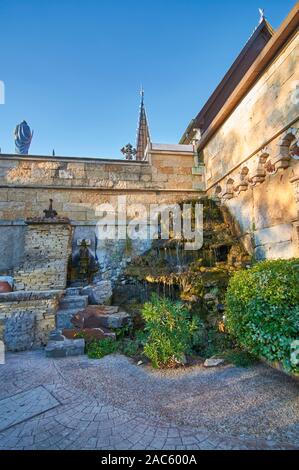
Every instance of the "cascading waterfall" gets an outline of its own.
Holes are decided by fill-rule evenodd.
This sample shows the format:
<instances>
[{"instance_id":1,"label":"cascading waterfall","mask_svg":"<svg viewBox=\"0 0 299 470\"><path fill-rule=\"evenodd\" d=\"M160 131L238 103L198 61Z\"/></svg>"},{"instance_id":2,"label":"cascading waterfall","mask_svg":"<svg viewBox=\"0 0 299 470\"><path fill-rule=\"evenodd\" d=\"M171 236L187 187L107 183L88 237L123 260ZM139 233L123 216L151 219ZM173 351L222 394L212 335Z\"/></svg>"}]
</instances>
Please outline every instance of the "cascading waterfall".
<instances>
[{"instance_id":1,"label":"cascading waterfall","mask_svg":"<svg viewBox=\"0 0 299 470\"><path fill-rule=\"evenodd\" d=\"M173 300L182 300L189 303L202 306L205 298L215 298L215 305L223 302L223 296L231 272L248 263L249 258L239 241L232 228L231 220L226 212L219 208L215 202L206 198L201 201L204 207L204 218L203 247L196 251L185 251L184 240L155 240L151 249L145 254L134 259L126 269L121 284L115 287L113 301L118 305L124 304L129 312L131 306L139 306L150 299L153 292L160 296L167 297Z\"/></svg>"}]
</instances>

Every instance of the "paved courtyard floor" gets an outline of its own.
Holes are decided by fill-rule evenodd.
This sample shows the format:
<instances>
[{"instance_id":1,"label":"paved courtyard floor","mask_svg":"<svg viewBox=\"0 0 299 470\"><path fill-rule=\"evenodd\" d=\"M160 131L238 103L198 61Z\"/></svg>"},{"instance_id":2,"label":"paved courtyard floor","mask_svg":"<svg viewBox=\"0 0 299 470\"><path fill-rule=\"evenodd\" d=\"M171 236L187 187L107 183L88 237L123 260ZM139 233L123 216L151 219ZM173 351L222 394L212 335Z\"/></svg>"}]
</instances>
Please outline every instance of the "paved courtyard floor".
<instances>
[{"instance_id":1,"label":"paved courtyard floor","mask_svg":"<svg viewBox=\"0 0 299 470\"><path fill-rule=\"evenodd\" d=\"M107 450L150 449L299 449L299 382L261 364L247 369L227 366L215 369L207 369L197 366L183 370L154 371L148 366L138 366L123 356L112 355L99 360L90 360L85 356L52 360L45 358L43 351L7 354L5 365L0 365L0 449L103 449Z\"/></svg>"}]
</instances>

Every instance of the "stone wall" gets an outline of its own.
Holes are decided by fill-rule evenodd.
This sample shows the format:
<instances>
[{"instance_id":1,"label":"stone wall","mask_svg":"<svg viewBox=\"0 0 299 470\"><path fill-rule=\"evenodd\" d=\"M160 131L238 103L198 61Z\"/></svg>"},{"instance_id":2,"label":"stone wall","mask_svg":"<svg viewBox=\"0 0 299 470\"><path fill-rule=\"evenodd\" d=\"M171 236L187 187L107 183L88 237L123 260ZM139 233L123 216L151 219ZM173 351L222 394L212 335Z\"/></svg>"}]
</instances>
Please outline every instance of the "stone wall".
<instances>
[{"instance_id":1,"label":"stone wall","mask_svg":"<svg viewBox=\"0 0 299 470\"><path fill-rule=\"evenodd\" d=\"M0 220L0 273L10 272L17 266L21 264L24 252L24 245L25 225L24 221L10 221Z\"/></svg>"},{"instance_id":2,"label":"stone wall","mask_svg":"<svg viewBox=\"0 0 299 470\"><path fill-rule=\"evenodd\" d=\"M61 214L77 220L89 220L94 217L93 209L98 195L108 190L115 194L141 194L144 198L147 193L152 193L158 190L165 192L186 192L196 190L196 184L202 180L201 175L193 174L194 160L194 151L192 145L176 145L172 146L153 144L149 151L149 162L134 162L119 160L85 159L66 157L56 157L0 155L0 220L13 220L40 215L40 202L47 201L48 197L40 194L42 188L60 194L56 200L56 210ZM93 198L88 200L79 193L86 190L93 193ZM75 196L69 197L74 192Z\"/></svg>"},{"instance_id":3,"label":"stone wall","mask_svg":"<svg viewBox=\"0 0 299 470\"><path fill-rule=\"evenodd\" d=\"M97 221L97 207L103 203L109 203L115 208L118 203L118 196L126 196L127 205L142 203L147 207L151 204L171 204L199 196L203 181L202 173L194 172L194 151L192 145L172 146L152 144L148 156L149 162L129 162L121 160L86 159L59 157L44 157L0 155L0 237L4 242L2 249L2 258L0 262L0 274L9 272L19 264L21 257L9 248L11 240L15 240L18 252L22 251L24 240L24 230L21 234L20 228L27 217L39 217L51 198L53 201L53 206L60 216L69 218L73 229L72 249L74 254L77 249L77 239L86 238L90 240L90 249L93 254L95 250L95 229ZM100 264L99 276L104 279L109 278L115 279L132 256L140 254L149 248L149 243L136 241L132 242L129 250L125 239L115 242L107 241L98 242L98 256Z\"/></svg>"},{"instance_id":4,"label":"stone wall","mask_svg":"<svg viewBox=\"0 0 299 470\"><path fill-rule=\"evenodd\" d=\"M43 291L53 289L63 289L66 287L68 258L70 251L71 228L68 223L54 222L50 223L46 222L32 223L28 222L25 233L24 256L24 260L20 267L16 268L13 273L15 290L36 290Z\"/></svg>"},{"instance_id":5,"label":"stone wall","mask_svg":"<svg viewBox=\"0 0 299 470\"><path fill-rule=\"evenodd\" d=\"M291 158L291 146L298 144L299 132L299 112L298 91L299 69L299 37L297 33L283 48L221 127L204 147L202 154L206 168L206 187L208 194L221 199L222 203L226 204L238 223L240 232L247 247L251 248L257 258L288 258L299 255L298 230L297 232L299 206L296 197L296 176L298 172L299 161Z\"/></svg>"},{"instance_id":6,"label":"stone wall","mask_svg":"<svg viewBox=\"0 0 299 470\"><path fill-rule=\"evenodd\" d=\"M11 351L21 351L42 346L47 343L49 332L55 328L55 316L61 292L56 290L47 292L13 292L0 295L0 338L5 344L6 350Z\"/></svg>"}]
</instances>

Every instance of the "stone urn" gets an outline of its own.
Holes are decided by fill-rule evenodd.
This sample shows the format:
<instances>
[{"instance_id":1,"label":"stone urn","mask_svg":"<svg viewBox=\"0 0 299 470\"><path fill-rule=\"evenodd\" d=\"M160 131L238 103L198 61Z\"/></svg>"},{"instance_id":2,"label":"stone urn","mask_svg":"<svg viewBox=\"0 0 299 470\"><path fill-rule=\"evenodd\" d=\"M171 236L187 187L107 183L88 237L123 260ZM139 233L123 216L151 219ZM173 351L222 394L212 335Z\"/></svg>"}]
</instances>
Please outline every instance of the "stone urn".
<instances>
[{"instance_id":1,"label":"stone urn","mask_svg":"<svg viewBox=\"0 0 299 470\"><path fill-rule=\"evenodd\" d=\"M3 293L11 292L12 290L12 288L10 284L6 281L0 281L0 294Z\"/></svg>"},{"instance_id":2,"label":"stone urn","mask_svg":"<svg viewBox=\"0 0 299 470\"><path fill-rule=\"evenodd\" d=\"M7 276L0 276L0 294L3 293L11 292L13 290L12 285L13 287L13 280L11 277Z\"/></svg>"}]
</instances>

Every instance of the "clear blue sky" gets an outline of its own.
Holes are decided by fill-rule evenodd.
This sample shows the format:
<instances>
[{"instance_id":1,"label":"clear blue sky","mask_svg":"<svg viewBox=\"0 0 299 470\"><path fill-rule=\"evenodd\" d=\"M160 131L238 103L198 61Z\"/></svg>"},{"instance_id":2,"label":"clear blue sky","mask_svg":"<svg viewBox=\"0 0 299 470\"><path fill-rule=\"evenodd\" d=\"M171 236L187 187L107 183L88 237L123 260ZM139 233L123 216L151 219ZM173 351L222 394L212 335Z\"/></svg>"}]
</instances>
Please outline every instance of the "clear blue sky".
<instances>
[{"instance_id":1,"label":"clear blue sky","mask_svg":"<svg viewBox=\"0 0 299 470\"><path fill-rule=\"evenodd\" d=\"M177 143L188 124L208 98L251 34L259 19L258 7L265 7L266 17L276 29L296 2L292 0L209 0L0 0L0 78L6 85L6 105L0 105L0 145L3 153L14 153L13 130L16 124L25 118L35 133L29 153L48 155L54 147L57 155L97 156L119 158L121 146L129 142L135 143L139 103L139 90L141 82L145 90L145 100L153 142Z\"/></svg>"}]
</instances>

